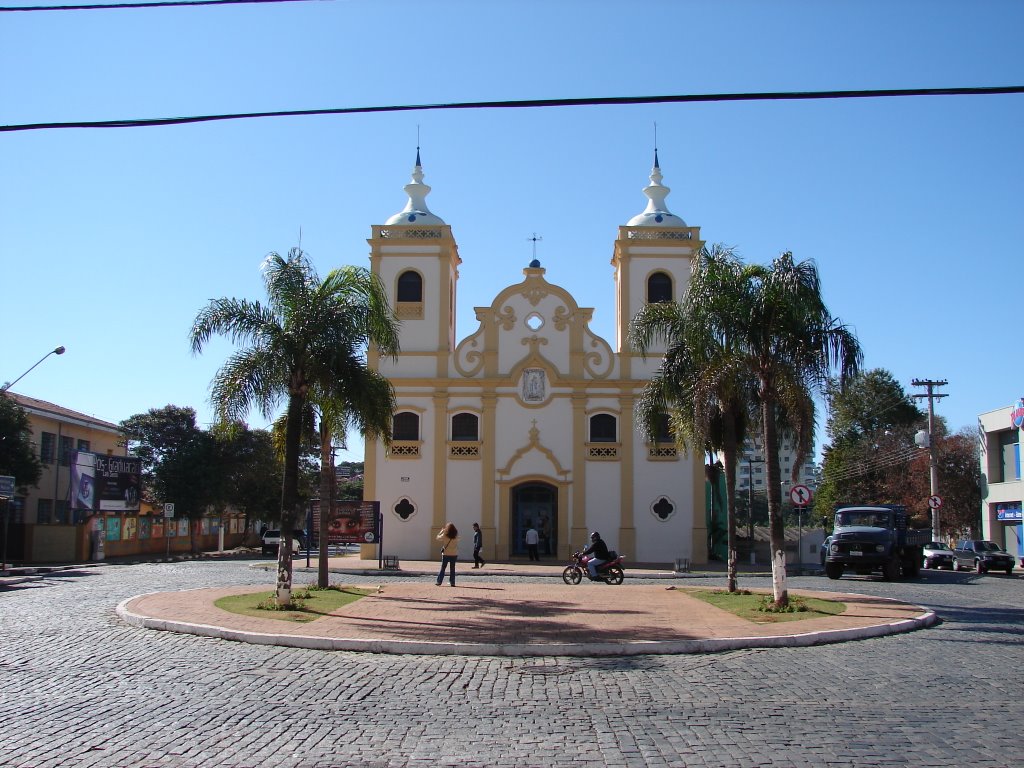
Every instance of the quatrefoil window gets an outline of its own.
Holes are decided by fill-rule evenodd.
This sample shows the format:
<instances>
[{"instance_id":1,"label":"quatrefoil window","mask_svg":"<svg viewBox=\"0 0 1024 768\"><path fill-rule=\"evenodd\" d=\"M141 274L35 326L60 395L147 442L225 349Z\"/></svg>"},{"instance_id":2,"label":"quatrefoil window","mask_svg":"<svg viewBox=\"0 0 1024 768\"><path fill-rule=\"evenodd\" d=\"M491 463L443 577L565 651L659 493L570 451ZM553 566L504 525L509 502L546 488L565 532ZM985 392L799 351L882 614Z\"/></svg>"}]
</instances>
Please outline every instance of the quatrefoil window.
<instances>
[{"instance_id":1,"label":"quatrefoil window","mask_svg":"<svg viewBox=\"0 0 1024 768\"><path fill-rule=\"evenodd\" d=\"M404 521L409 519L416 511L415 506L406 498L402 498L399 503L395 505L394 510L395 514L399 516Z\"/></svg>"},{"instance_id":2,"label":"quatrefoil window","mask_svg":"<svg viewBox=\"0 0 1024 768\"><path fill-rule=\"evenodd\" d=\"M675 510L674 505L665 497L661 497L651 508L655 515L663 521L667 520Z\"/></svg>"},{"instance_id":3,"label":"quatrefoil window","mask_svg":"<svg viewBox=\"0 0 1024 768\"><path fill-rule=\"evenodd\" d=\"M529 329L535 332L544 326L544 319L537 313L532 313L525 318L525 323Z\"/></svg>"}]
</instances>

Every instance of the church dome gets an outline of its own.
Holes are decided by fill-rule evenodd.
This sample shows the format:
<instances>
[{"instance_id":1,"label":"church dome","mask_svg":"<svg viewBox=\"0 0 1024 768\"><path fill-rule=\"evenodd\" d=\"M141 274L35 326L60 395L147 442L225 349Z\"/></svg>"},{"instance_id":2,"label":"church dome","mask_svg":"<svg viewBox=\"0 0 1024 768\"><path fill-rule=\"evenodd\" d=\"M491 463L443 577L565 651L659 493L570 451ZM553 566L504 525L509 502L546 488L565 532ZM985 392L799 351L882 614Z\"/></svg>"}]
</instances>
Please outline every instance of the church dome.
<instances>
[{"instance_id":1,"label":"church dome","mask_svg":"<svg viewBox=\"0 0 1024 768\"><path fill-rule=\"evenodd\" d=\"M661 184L662 176L658 159L657 150L655 150L654 166L650 176L651 184L642 190L648 198L647 208L641 213L633 217L627 222L627 226L674 227L687 227L685 221L680 217L668 211L665 199L670 192L670 188Z\"/></svg>"},{"instance_id":2,"label":"church dome","mask_svg":"<svg viewBox=\"0 0 1024 768\"><path fill-rule=\"evenodd\" d=\"M409 199L402 211L391 216L385 221L385 225L444 225L444 220L429 211L425 199L431 190L430 186L423 183L424 176L421 164L419 148L417 148L416 160L410 183L403 188Z\"/></svg>"}]
</instances>

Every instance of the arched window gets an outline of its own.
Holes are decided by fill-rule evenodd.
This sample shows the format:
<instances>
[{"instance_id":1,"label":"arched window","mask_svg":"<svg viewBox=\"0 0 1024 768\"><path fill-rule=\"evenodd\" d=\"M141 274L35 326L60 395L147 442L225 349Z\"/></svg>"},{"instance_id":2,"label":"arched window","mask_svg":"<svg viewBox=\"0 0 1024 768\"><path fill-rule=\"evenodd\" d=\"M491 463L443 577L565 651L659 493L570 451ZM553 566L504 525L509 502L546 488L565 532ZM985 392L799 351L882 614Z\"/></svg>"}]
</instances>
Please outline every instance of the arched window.
<instances>
[{"instance_id":1,"label":"arched window","mask_svg":"<svg viewBox=\"0 0 1024 768\"><path fill-rule=\"evenodd\" d=\"M672 280L670 276L664 272L656 272L649 276L647 283L647 299L648 303L664 303L672 301Z\"/></svg>"},{"instance_id":2,"label":"arched window","mask_svg":"<svg viewBox=\"0 0 1024 768\"><path fill-rule=\"evenodd\" d=\"M416 441L420 439L419 434L419 417L416 413L410 412L401 412L395 414L393 418L393 428L392 439L400 441Z\"/></svg>"},{"instance_id":3,"label":"arched window","mask_svg":"<svg viewBox=\"0 0 1024 768\"><path fill-rule=\"evenodd\" d=\"M422 278L419 273L411 270L407 270L400 275L397 282L397 302L422 302L423 289L422 282Z\"/></svg>"},{"instance_id":4,"label":"arched window","mask_svg":"<svg viewBox=\"0 0 1024 768\"><path fill-rule=\"evenodd\" d=\"M607 414L596 414L590 418L590 442L616 442L616 419L613 415Z\"/></svg>"},{"instance_id":5,"label":"arched window","mask_svg":"<svg viewBox=\"0 0 1024 768\"><path fill-rule=\"evenodd\" d=\"M460 413L452 416L451 427L451 437L452 441L470 441L474 442L479 440L479 420L477 415L470 413Z\"/></svg>"}]
</instances>

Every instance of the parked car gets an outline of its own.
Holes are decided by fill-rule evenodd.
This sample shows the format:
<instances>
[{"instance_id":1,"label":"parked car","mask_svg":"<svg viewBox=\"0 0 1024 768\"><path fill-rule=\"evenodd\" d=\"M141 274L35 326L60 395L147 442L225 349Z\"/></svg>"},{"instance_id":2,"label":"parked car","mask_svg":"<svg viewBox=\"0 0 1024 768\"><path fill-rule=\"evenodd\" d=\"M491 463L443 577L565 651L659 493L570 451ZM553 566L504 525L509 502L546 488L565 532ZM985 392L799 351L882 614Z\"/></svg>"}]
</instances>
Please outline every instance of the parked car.
<instances>
[{"instance_id":1,"label":"parked car","mask_svg":"<svg viewBox=\"0 0 1024 768\"><path fill-rule=\"evenodd\" d=\"M954 571L956 557L953 550L946 543L933 541L926 544L923 549L923 564L925 569L940 568L947 568Z\"/></svg>"},{"instance_id":2,"label":"parked car","mask_svg":"<svg viewBox=\"0 0 1024 768\"><path fill-rule=\"evenodd\" d=\"M276 555L281 539L281 531L276 529L270 529L265 531L262 537L261 548L263 555ZM305 532L297 529L293 531L292 548L292 553L297 553L302 549L305 536Z\"/></svg>"},{"instance_id":3,"label":"parked car","mask_svg":"<svg viewBox=\"0 0 1024 768\"><path fill-rule=\"evenodd\" d=\"M832 538L833 537L829 536L825 538L820 547L820 563L823 569L824 568L827 554L831 544Z\"/></svg>"},{"instance_id":4,"label":"parked car","mask_svg":"<svg viewBox=\"0 0 1024 768\"><path fill-rule=\"evenodd\" d=\"M985 540L964 540L959 542L955 550L956 559L954 566L955 570L976 568L979 574L992 570L1002 570L1011 575L1014 567L1014 558L994 542Z\"/></svg>"}]
</instances>

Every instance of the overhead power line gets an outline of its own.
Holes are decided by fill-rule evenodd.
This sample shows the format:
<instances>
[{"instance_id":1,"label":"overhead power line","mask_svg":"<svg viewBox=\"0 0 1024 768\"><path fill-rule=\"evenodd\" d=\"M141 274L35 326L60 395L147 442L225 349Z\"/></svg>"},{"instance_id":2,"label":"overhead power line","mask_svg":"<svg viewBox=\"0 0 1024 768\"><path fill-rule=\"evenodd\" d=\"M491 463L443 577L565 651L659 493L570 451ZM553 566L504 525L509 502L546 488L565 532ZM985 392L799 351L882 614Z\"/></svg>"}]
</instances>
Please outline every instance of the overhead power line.
<instances>
[{"instance_id":1,"label":"overhead power line","mask_svg":"<svg viewBox=\"0 0 1024 768\"><path fill-rule=\"evenodd\" d=\"M0 126L0 132L77 128L127 128L163 126L207 122L259 118L379 113L411 111L479 109L509 109L671 103L727 102L789 100L812 100L925 96L974 96L1024 93L1024 85L986 87L849 90L798 92L733 93L549 99L467 102L294 110L121 120L52 122Z\"/></svg>"},{"instance_id":2,"label":"overhead power line","mask_svg":"<svg viewBox=\"0 0 1024 768\"><path fill-rule=\"evenodd\" d=\"M236 4L299 2L309 2L314 0L159 0L150 2L97 4L60 5L40 6L0 7L0 12L72 11L81 10L102 10L186 6L202 6Z\"/></svg>"}]
</instances>

